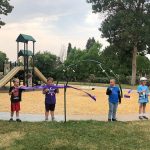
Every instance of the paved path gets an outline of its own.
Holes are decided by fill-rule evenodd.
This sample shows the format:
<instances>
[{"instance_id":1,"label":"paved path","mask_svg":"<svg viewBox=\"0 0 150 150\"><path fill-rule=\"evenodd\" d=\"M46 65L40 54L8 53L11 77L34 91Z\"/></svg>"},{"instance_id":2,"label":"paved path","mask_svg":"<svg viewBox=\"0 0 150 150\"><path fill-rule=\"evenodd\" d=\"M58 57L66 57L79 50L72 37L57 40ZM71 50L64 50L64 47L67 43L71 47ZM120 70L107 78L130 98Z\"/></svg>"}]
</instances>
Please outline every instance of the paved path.
<instances>
[{"instance_id":1,"label":"paved path","mask_svg":"<svg viewBox=\"0 0 150 150\"><path fill-rule=\"evenodd\" d=\"M107 121L107 115L98 115L100 116L96 115L81 115L83 116L77 115L73 115L71 116L67 116L67 120L85 120L83 121L90 120L103 121ZM35 122L39 122L44 121L44 115L42 114L20 114L20 117L22 121ZM125 122L128 121L136 121L140 120L138 118L138 114L132 114L128 115L118 115L118 120L121 121ZM9 120L10 118L10 113L8 112L0 112L0 120ZM56 121L61 122L59 121L64 121L64 116L62 115L57 115L55 116L56 120ZM149 118L150 118L150 114L147 114Z\"/></svg>"}]
</instances>

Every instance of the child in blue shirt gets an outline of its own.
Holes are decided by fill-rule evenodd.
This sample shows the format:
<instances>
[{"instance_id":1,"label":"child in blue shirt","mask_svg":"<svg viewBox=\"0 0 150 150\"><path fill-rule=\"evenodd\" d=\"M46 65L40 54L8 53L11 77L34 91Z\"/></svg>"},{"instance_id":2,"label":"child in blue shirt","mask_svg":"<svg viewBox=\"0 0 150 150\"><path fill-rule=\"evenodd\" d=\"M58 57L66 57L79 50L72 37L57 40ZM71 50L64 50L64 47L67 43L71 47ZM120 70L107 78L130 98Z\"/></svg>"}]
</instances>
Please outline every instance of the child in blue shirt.
<instances>
[{"instance_id":1,"label":"child in blue shirt","mask_svg":"<svg viewBox=\"0 0 150 150\"><path fill-rule=\"evenodd\" d=\"M118 104L121 103L121 98L119 86L118 88L115 84L115 80L113 79L110 80L110 85L107 89L106 94L110 97L108 98L109 102L109 108L108 117L108 121L117 121L116 117L117 107L118 109Z\"/></svg>"},{"instance_id":2,"label":"child in blue shirt","mask_svg":"<svg viewBox=\"0 0 150 150\"><path fill-rule=\"evenodd\" d=\"M148 117L146 115L146 104L150 101L148 99L149 93L149 89L147 85L146 86L147 80L145 77L141 77L140 80L140 84L137 88L137 91L139 95L139 118L140 120L144 119L148 119Z\"/></svg>"}]
</instances>

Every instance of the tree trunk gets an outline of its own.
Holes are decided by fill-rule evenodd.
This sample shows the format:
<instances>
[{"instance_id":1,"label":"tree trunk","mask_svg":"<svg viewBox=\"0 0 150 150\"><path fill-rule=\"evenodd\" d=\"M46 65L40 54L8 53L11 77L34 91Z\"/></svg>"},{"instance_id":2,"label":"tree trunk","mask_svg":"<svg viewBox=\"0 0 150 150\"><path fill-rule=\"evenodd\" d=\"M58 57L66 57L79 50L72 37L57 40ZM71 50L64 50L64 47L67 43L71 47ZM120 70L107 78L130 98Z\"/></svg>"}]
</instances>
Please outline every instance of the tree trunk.
<instances>
[{"instance_id":1,"label":"tree trunk","mask_svg":"<svg viewBox=\"0 0 150 150\"><path fill-rule=\"evenodd\" d=\"M134 46L133 51L132 64L132 74L131 85L135 85L136 83L136 79L137 65L137 60L136 62L137 54L137 46Z\"/></svg>"}]
</instances>

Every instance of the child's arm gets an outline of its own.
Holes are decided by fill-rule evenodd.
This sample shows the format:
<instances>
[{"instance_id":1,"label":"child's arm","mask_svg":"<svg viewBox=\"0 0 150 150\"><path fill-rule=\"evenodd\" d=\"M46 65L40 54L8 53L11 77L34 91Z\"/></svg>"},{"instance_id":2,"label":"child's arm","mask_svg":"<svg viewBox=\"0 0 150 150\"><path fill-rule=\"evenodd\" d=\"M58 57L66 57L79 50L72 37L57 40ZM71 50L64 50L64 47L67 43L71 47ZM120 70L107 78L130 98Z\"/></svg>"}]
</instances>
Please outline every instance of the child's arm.
<instances>
[{"instance_id":1,"label":"child's arm","mask_svg":"<svg viewBox=\"0 0 150 150\"><path fill-rule=\"evenodd\" d=\"M111 89L109 88L107 88L106 95L111 95L112 93Z\"/></svg>"},{"instance_id":2,"label":"child's arm","mask_svg":"<svg viewBox=\"0 0 150 150\"><path fill-rule=\"evenodd\" d=\"M45 94L50 90L48 89L43 89L43 92L41 93Z\"/></svg>"},{"instance_id":3,"label":"child's arm","mask_svg":"<svg viewBox=\"0 0 150 150\"><path fill-rule=\"evenodd\" d=\"M9 95L12 95L13 91L14 93L13 87L10 87L9 91Z\"/></svg>"},{"instance_id":4,"label":"child's arm","mask_svg":"<svg viewBox=\"0 0 150 150\"><path fill-rule=\"evenodd\" d=\"M59 93L59 89L55 89L55 93Z\"/></svg>"},{"instance_id":5,"label":"child's arm","mask_svg":"<svg viewBox=\"0 0 150 150\"><path fill-rule=\"evenodd\" d=\"M119 104L121 104L121 98L120 89L118 92Z\"/></svg>"}]
</instances>

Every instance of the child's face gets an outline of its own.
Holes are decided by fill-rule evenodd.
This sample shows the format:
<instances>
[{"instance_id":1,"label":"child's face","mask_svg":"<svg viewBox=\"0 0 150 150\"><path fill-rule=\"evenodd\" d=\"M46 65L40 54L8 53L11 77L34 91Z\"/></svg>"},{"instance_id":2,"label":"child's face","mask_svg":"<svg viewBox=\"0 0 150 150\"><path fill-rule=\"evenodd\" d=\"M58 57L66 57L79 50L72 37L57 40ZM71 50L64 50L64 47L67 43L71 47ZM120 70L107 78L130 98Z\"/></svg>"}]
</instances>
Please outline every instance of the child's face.
<instances>
[{"instance_id":1,"label":"child's face","mask_svg":"<svg viewBox=\"0 0 150 150\"><path fill-rule=\"evenodd\" d=\"M146 85L147 81L142 81L141 83L142 85Z\"/></svg>"},{"instance_id":2,"label":"child's face","mask_svg":"<svg viewBox=\"0 0 150 150\"><path fill-rule=\"evenodd\" d=\"M110 86L114 86L115 85L115 81L114 80L110 80Z\"/></svg>"},{"instance_id":3,"label":"child's face","mask_svg":"<svg viewBox=\"0 0 150 150\"><path fill-rule=\"evenodd\" d=\"M14 82L14 86L19 86L19 80L15 80Z\"/></svg>"},{"instance_id":4,"label":"child's face","mask_svg":"<svg viewBox=\"0 0 150 150\"><path fill-rule=\"evenodd\" d=\"M52 80L48 80L47 83L49 85L53 84L53 81Z\"/></svg>"}]
</instances>

